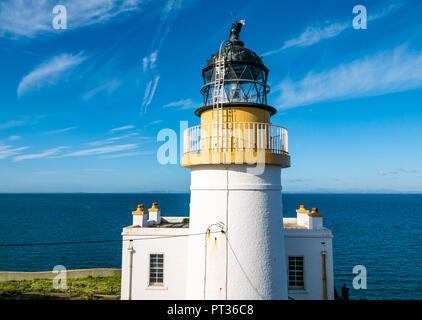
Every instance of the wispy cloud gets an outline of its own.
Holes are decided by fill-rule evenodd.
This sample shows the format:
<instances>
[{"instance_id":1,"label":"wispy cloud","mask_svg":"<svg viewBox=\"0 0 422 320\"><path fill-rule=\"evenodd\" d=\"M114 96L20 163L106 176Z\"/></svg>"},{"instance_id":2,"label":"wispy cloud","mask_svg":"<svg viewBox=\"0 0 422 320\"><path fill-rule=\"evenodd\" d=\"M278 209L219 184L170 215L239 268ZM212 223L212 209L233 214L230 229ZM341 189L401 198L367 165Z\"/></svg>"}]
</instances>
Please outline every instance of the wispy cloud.
<instances>
[{"instance_id":1,"label":"wispy cloud","mask_svg":"<svg viewBox=\"0 0 422 320\"><path fill-rule=\"evenodd\" d=\"M165 120L158 119L160 120L157 120L150 122L150 125L153 125L158 124L163 122Z\"/></svg>"},{"instance_id":2,"label":"wispy cloud","mask_svg":"<svg viewBox=\"0 0 422 320\"><path fill-rule=\"evenodd\" d=\"M132 125L127 125L125 126L119 127L111 129L110 131L111 133L127 130L132 129L136 126Z\"/></svg>"},{"instance_id":3,"label":"wispy cloud","mask_svg":"<svg viewBox=\"0 0 422 320\"><path fill-rule=\"evenodd\" d=\"M182 99L184 100L175 101L162 106L162 108L176 108L180 110L196 108L199 105L196 103L191 99Z\"/></svg>"},{"instance_id":4,"label":"wispy cloud","mask_svg":"<svg viewBox=\"0 0 422 320\"><path fill-rule=\"evenodd\" d=\"M97 155L115 152L127 150L136 149L138 146L138 144L122 144L124 145L105 146L107 147L94 148L81 150L69 153L59 156L59 158L67 157L86 156Z\"/></svg>"},{"instance_id":5,"label":"wispy cloud","mask_svg":"<svg viewBox=\"0 0 422 320\"><path fill-rule=\"evenodd\" d=\"M106 159L112 159L116 158L129 157L143 155L151 155L155 153L154 151L142 151L138 152L130 152L115 154L104 156L103 156L99 158Z\"/></svg>"},{"instance_id":6,"label":"wispy cloud","mask_svg":"<svg viewBox=\"0 0 422 320\"><path fill-rule=\"evenodd\" d=\"M293 183L299 183L310 182L313 180L309 179L293 178L291 179L286 179L286 182Z\"/></svg>"},{"instance_id":7,"label":"wispy cloud","mask_svg":"<svg viewBox=\"0 0 422 320\"><path fill-rule=\"evenodd\" d=\"M158 51L157 50L153 52L148 56L145 56L143 59L143 72L145 73L149 70L155 70L156 68L156 64Z\"/></svg>"},{"instance_id":8,"label":"wispy cloud","mask_svg":"<svg viewBox=\"0 0 422 320\"><path fill-rule=\"evenodd\" d=\"M301 80L295 82L287 78L275 89L282 92L277 101L278 108L284 109L307 105L320 102L370 96L376 96L384 94L403 91L422 87L422 52L412 52L408 50L406 46L401 46L391 51L386 51L379 54L354 61L348 64L344 64L328 71L317 73L311 72Z\"/></svg>"},{"instance_id":9,"label":"wispy cloud","mask_svg":"<svg viewBox=\"0 0 422 320\"><path fill-rule=\"evenodd\" d=\"M149 54L143 58L143 73L148 75L149 80L146 85L143 99L141 105L140 114L142 118L146 114L148 107L151 103L155 94L160 78L157 68L158 55L162 45L167 37L172 25L172 23L176 18L180 9L182 4L182 0L167 0L162 10L160 18L160 23L151 45L151 50Z\"/></svg>"},{"instance_id":10,"label":"wispy cloud","mask_svg":"<svg viewBox=\"0 0 422 320\"><path fill-rule=\"evenodd\" d=\"M323 25L315 26L309 26L297 37L288 40L284 42L283 46L277 49L269 51L263 54L263 56L267 56L275 54L280 52L286 49L294 47L305 47L313 45L323 40L336 37L344 31L352 26L351 19L350 21L338 22L331 23L329 22ZM379 19L388 15L403 5L403 3L394 3L396 4L391 4L377 11L373 14L368 14L367 21L373 21Z\"/></svg>"},{"instance_id":11,"label":"wispy cloud","mask_svg":"<svg viewBox=\"0 0 422 320\"><path fill-rule=\"evenodd\" d=\"M8 140L13 141L21 139L21 137L16 135L12 135L14 136L10 136L8 139Z\"/></svg>"},{"instance_id":12,"label":"wispy cloud","mask_svg":"<svg viewBox=\"0 0 422 320\"><path fill-rule=\"evenodd\" d=\"M134 132L136 133L131 133L124 135L116 137L109 138L104 140L100 140L88 143L87 145L94 146L98 146L115 143L117 141L134 137L138 136L141 134Z\"/></svg>"},{"instance_id":13,"label":"wispy cloud","mask_svg":"<svg viewBox=\"0 0 422 320\"><path fill-rule=\"evenodd\" d=\"M38 89L46 85L51 85L57 83L58 81L65 72L71 70L83 62L86 58L80 53L76 55L68 54L62 54L54 57L43 63L39 65L31 72L22 79L18 87L17 91L18 97L25 93L29 91L34 89Z\"/></svg>"},{"instance_id":14,"label":"wispy cloud","mask_svg":"<svg viewBox=\"0 0 422 320\"><path fill-rule=\"evenodd\" d=\"M20 153L24 150L30 148L28 147L21 147L15 148L9 145L4 145L6 146L0 146L0 159L4 159L9 157L14 156Z\"/></svg>"},{"instance_id":15,"label":"wispy cloud","mask_svg":"<svg viewBox=\"0 0 422 320\"><path fill-rule=\"evenodd\" d=\"M111 80L96 87L85 93L83 97L84 100L88 100L100 93L105 92L109 95L115 91L121 84L121 82L117 80Z\"/></svg>"},{"instance_id":16,"label":"wispy cloud","mask_svg":"<svg viewBox=\"0 0 422 320\"><path fill-rule=\"evenodd\" d=\"M62 133L63 133L79 128L78 126L72 126L74 127L69 127L61 129L55 130L50 131L45 134L52 135Z\"/></svg>"},{"instance_id":17,"label":"wispy cloud","mask_svg":"<svg viewBox=\"0 0 422 320\"><path fill-rule=\"evenodd\" d=\"M88 168L86 169L82 169L82 171L91 172L112 172L116 170L111 169L94 168Z\"/></svg>"},{"instance_id":18,"label":"wispy cloud","mask_svg":"<svg viewBox=\"0 0 422 320\"><path fill-rule=\"evenodd\" d=\"M97 146L101 146L109 144L113 144L111 143L115 142L108 139L104 140L99 140L87 143L85 144L88 146L96 147Z\"/></svg>"},{"instance_id":19,"label":"wispy cloud","mask_svg":"<svg viewBox=\"0 0 422 320\"><path fill-rule=\"evenodd\" d=\"M167 37L168 34L171 29L172 24L177 17L178 13L182 6L182 0L167 0L161 12L160 23L152 43L152 48L156 48L153 50L159 50Z\"/></svg>"},{"instance_id":20,"label":"wispy cloud","mask_svg":"<svg viewBox=\"0 0 422 320\"><path fill-rule=\"evenodd\" d=\"M112 141L116 141L129 138L137 136L141 135L140 134L136 132L131 133L127 134L121 136L109 138L108 140Z\"/></svg>"},{"instance_id":21,"label":"wispy cloud","mask_svg":"<svg viewBox=\"0 0 422 320\"><path fill-rule=\"evenodd\" d=\"M14 157L13 162L17 162L25 160L33 159L37 159L49 157L57 154L64 149L68 147L61 146L59 147L58 147L46 150L40 153L28 154L17 156Z\"/></svg>"},{"instance_id":22,"label":"wispy cloud","mask_svg":"<svg viewBox=\"0 0 422 320\"><path fill-rule=\"evenodd\" d=\"M55 0L32 1L30 0L5 0L0 3L0 36L17 37L27 37L32 38L38 35L55 32L52 26L52 20L54 16L52 12L54 6L58 4ZM62 0L59 4L67 6L68 28L72 30L82 27L97 24L104 23L119 15L125 18L131 17L127 13L139 11L149 0L144 0ZM120 14L125 13L125 15Z\"/></svg>"},{"instance_id":23,"label":"wispy cloud","mask_svg":"<svg viewBox=\"0 0 422 320\"><path fill-rule=\"evenodd\" d=\"M351 25L348 23L335 23L320 27L309 26L305 30L298 38L294 38L286 41L282 47L265 53L264 52L263 56L271 55L292 47L303 47L312 45L321 41L322 40L335 37L345 30L345 29Z\"/></svg>"},{"instance_id":24,"label":"wispy cloud","mask_svg":"<svg viewBox=\"0 0 422 320\"><path fill-rule=\"evenodd\" d=\"M379 170L377 174L381 176L393 176L405 174L417 174L418 171L415 169L407 169L399 168L399 169L392 171L387 171Z\"/></svg>"},{"instance_id":25,"label":"wispy cloud","mask_svg":"<svg viewBox=\"0 0 422 320\"><path fill-rule=\"evenodd\" d=\"M144 96L141 107L141 112L143 115L146 114L148 106L151 104L153 98L158 85L159 79L160 81L160 76L156 75L154 79L149 81L146 86L145 93L144 91Z\"/></svg>"},{"instance_id":26,"label":"wispy cloud","mask_svg":"<svg viewBox=\"0 0 422 320\"><path fill-rule=\"evenodd\" d=\"M149 93L149 97L146 103L146 106L150 105L155 94L156 88L157 90L158 81L160 80L160 76L156 76L154 79L153 84Z\"/></svg>"},{"instance_id":27,"label":"wispy cloud","mask_svg":"<svg viewBox=\"0 0 422 320\"><path fill-rule=\"evenodd\" d=\"M30 119L28 118L20 120L11 120L0 124L0 130L2 130L17 127L27 125Z\"/></svg>"},{"instance_id":28,"label":"wispy cloud","mask_svg":"<svg viewBox=\"0 0 422 320\"><path fill-rule=\"evenodd\" d=\"M32 174L37 175L56 175L60 173L59 171L35 171L37 172L32 172Z\"/></svg>"},{"instance_id":29,"label":"wispy cloud","mask_svg":"<svg viewBox=\"0 0 422 320\"><path fill-rule=\"evenodd\" d=\"M399 9L405 5L405 2L403 1L396 1L398 2L391 3L388 5L374 12L375 13L369 12L368 15L368 21L373 21L383 17L387 16L395 11Z\"/></svg>"}]
</instances>

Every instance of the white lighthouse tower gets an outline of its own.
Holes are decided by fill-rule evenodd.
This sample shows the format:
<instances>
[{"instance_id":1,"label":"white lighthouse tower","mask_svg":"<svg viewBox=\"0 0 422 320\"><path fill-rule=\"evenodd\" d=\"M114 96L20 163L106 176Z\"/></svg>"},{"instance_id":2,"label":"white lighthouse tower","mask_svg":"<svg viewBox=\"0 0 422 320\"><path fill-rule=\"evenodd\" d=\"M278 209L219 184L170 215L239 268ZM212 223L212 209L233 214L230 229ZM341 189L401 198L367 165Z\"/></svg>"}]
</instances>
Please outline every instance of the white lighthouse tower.
<instances>
[{"instance_id":1,"label":"white lighthouse tower","mask_svg":"<svg viewBox=\"0 0 422 320\"><path fill-rule=\"evenodd\" d=\"M189 228L191 234L205 234L200 237L189 237L188 242L188 252L186 294L186 299L288 299L287 269L282 209L281 169L290 167L287 140L287 129L269 123L276 110L267 104L267 95L270 91L267 82L268 70L258 55L245 47L243 42L238 39L244 21L232 25L229 40L222 43L218 52L213 55L202 72L204 84L200 91L204 96L204 105L194 112L201 120L201 124L185 130L182 166L191 169L191 195Z\"/></svg>"}]
</instances>

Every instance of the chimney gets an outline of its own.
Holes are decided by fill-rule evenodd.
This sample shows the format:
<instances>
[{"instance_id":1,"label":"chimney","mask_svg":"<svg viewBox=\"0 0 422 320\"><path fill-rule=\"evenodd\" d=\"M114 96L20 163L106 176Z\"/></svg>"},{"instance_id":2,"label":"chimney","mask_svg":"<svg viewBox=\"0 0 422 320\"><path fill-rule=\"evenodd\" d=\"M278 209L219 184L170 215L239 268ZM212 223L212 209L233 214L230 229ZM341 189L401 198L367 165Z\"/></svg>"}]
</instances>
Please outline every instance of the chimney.
<instances>
[{"instance_id":1,"label":"chimney","mask_svg":"<svg viewBox=\"0 0 422 320\"><path fill-rule=\"evenodd\" d=\"M322 220L323 215L318 212L318 208L312 208L312 209L311 213L308 213L309 219L309 228L312 229L322 229L323 227L323 218Z\"/></svg>"},{"instance_id":2,"label":"chimney","mask_svg":"<svg viewBox=\"0 0 422 320\"><path fill-rule=\"evenodd\" d=\"M159 203L155 202L151 205L153 206L148 210L149 214L149 223L153 224L158 225L161 223L161 210L158 206L158 204Z\"/></svg>"},{"instance_id":3,"label":"chimney","mask_svg":"<svg viewBox=\"0 0 422 320\"><path fill-rule=\"evenodd\" d=\"M133 218L133 225L139 226L142 227L148 227L148 211L145 210L143 204L139 204L141 205L138 205L137 210L132 212Z\"/></svg>"},{"instance_id":4,"label":"chimney","mask_svg":"<svg viewBox=\"0 0 422 320\"><path fill-rule=\"evenodd\" d=\"M300 208L296 210L297 214L297 225L307 227L309 227L309 218L308 213L309 215L309 210L306 210L304 205L300 205Z\"/></svg>"}]
</instances>

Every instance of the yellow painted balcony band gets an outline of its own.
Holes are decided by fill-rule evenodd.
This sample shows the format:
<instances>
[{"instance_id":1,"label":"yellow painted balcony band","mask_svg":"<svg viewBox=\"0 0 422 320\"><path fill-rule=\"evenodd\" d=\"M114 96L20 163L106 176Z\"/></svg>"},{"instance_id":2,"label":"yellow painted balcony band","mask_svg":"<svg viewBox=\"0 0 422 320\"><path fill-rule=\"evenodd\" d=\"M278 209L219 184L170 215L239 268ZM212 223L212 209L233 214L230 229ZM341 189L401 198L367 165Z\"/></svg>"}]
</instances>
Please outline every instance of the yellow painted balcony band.
<instances>
[{"instance_id":1,"label":"yellow painted balcony band","mask_svg":"<svg viewBox=\"0 0 422 320\"><path fill-rule=\"evenodd\" d=\"M207 123L197 126L189 128L184 132L184 154L182 160L182 166L187 167L204 164L252 164L263 163L281 166L284 168L290 167L290 157L288 153L288 132L285 128L264 122L216 122L212 123Z\"/></svg>"}]
</instances>

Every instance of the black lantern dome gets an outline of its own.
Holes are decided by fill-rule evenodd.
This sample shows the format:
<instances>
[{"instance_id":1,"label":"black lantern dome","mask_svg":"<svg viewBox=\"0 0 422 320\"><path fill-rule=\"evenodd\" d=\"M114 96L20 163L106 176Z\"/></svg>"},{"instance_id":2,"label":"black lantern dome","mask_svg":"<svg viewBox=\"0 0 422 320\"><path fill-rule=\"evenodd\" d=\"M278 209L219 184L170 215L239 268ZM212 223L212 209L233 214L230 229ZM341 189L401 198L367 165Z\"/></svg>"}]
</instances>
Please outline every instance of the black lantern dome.
<instances>
[{"instance_id":1,"label":"black lantern dome","mask_svg":"<svg viewBox=\"0 0 422 320\"><path fill-rule=\"evenodd\" d=\"M217 85L216 76L216 69L219 69L218 61L224 59L224 88L220 93L220 97L219 101L223 103L249 103L261 105L267 105L267 95L270 89L267 84L268 70L263 63L261 58L253 51L244 47L244 43L239 40L239 34L244 21L242 21L232 25L230 33L230 40L225 41L225 45L210 58L206 66L202 71L202 75L204 80L204 84L201 89L201 92L204 96L204 106L209 106L213 104L213 100Z\"/></svg>"}]
</instances>

